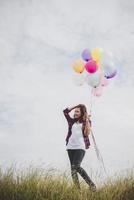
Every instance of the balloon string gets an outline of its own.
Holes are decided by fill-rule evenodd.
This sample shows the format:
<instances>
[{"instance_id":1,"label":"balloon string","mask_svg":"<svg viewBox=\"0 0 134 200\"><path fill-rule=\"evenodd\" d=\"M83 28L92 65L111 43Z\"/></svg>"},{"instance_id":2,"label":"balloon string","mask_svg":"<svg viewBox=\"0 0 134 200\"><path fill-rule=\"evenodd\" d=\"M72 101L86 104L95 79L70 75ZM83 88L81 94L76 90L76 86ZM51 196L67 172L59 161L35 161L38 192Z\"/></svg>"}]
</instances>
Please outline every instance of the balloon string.
<instances>
[{"instance_id":1,"label":"balloon string","mask_svg":"<svg viewBox=\"0 0 134 200\"><path fill-rule=\"evenodd\" d=\"M98 159L102 165L103 168L105 173L107 174L106 169L104 163L103 158L97 146L94 135L92 130L91 129L91 134L93 141L96 154Z\"/></svg>"},{"instance_id":2,"label":"balloon string","mask_svg":"<svg viewBox=\"0 0 134 200\"><path fill-rule=\"evenodd\" d=\"M91 88L90 99L90 116L92 114L92 110L93 100L92 90Z\"/></svg>"},{"instance_id":3,"label":"balloon string","mask_svg":"<svg viewBox=\"0 0 134 200\"><path fill-rule=\"evenodd\" d=\"M106 169L104 163L103 158L97 146L96 142L92 129L91 130L91 134L94 145L95 150L97 158L100 163L101 164L102 164L103 169L106 175L107 175ZM93 101L93 97L92 90L91 88L90 102L90 117L92 113Z\"/></svg>"}]
</instances>

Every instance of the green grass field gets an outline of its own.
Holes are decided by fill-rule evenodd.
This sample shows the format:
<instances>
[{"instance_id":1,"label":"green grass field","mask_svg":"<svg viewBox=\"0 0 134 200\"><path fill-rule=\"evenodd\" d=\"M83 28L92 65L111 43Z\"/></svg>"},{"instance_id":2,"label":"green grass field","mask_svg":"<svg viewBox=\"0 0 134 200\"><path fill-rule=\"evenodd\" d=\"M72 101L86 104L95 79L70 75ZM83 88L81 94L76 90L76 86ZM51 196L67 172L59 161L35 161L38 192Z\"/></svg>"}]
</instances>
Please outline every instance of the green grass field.
<instances>
[{"instance_id":1,"label":"green grass field","mask_svg":"<svg viewBox=\"0 0 134 200\"><path fill-rule=\"evenodd\" d=\"M0 200L134 200L134 174L132 171L126 175L121 177L117 177L113 180L109 179L98 188L96 192L91 191L88 186L88 185L81 181L81 189L80 191L75 188L67 172L61 173L54 170L53 169L47 170L36 168L29 167L28 169L24 170L17 170L13 166L5 170L0 169Z\"/></svg>"}]
</instances>

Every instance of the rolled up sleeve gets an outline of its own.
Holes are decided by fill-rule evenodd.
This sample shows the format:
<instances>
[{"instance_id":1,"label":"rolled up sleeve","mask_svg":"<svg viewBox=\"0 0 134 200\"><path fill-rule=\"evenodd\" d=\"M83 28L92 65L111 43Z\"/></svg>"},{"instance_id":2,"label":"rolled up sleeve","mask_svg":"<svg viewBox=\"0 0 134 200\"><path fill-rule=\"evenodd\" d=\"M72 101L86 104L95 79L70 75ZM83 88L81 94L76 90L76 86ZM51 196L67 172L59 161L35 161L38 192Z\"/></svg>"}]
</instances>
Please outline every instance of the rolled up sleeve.
<instances>
[{"instance_id":1,"label":"rolled up sleeve","mask_svg":"<svg viewBox=\"0 0 134 200\"><path fill-rule=\"evenodd\" d=\"M66 107L63 111L63 113L68 122L72 121L73 117L72 119L69 114L70 110L67 108Z\"/></svg>"}]
</instances>

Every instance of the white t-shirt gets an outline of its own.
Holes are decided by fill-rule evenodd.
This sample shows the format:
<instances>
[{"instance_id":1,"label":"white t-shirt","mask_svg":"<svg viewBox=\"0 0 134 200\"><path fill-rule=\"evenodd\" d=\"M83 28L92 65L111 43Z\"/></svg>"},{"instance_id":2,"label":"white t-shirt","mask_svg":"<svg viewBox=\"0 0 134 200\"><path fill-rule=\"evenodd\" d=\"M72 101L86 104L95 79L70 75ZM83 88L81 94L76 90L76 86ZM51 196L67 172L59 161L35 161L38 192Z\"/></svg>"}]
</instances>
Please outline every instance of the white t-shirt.
<instances>
[{"instance_id":1,"label":"white t-shirt","mask_svg":"<svg viewBox=\"0 0 134 200\"><path fill-rule=\"evenodd\" d=\"M85 144L82 131L82 123L74 123L72 127L72 133L70 137L67 145L67 149L84 149L85 151Z\"/></svg>"}]
</instances>

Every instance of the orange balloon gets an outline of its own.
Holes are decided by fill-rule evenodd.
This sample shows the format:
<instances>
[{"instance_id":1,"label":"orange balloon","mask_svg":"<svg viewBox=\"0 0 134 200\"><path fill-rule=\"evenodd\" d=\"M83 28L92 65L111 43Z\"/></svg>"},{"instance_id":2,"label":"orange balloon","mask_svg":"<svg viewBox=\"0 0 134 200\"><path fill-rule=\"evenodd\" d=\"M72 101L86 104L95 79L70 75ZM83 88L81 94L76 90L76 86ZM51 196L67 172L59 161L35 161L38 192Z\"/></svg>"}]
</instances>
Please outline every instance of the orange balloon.
<instances>
[{"instance_id":1,"label":"orange balloon","mask_svg":"<svg viewBox=\"0 0 134 200\"><path fill-rule=\"evenodd\" d=\"M83 72L85 67L83 66L85 66L85 62L81 60L77 59L79 60L74 61L73 66L74 71L77 73L82 73Z\"/></svg>"}]
</instances>

